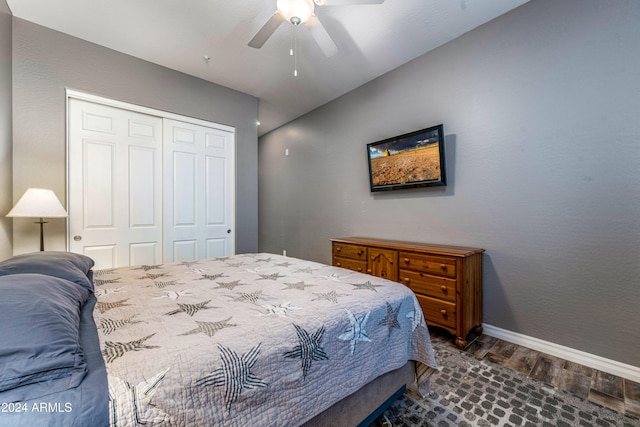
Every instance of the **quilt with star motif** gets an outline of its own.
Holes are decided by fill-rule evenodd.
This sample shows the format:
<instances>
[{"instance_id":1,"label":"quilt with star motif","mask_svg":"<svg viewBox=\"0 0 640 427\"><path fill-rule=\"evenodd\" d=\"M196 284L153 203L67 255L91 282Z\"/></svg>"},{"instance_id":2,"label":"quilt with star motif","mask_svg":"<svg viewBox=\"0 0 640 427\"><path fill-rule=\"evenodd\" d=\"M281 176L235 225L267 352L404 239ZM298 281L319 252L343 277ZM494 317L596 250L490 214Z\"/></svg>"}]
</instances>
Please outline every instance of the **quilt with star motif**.
<instances>
[{"instance_id":1,"label":"quilt with star motif","mask_svg":"<svg viewBox=\"0 0 640 427\"><path fill-rule=\"evenodd\" d=\"M313 262L271 254L244 254L168 265L128 267L94 271L95 292L98 300L94 312L102 353L108 373L110 422L113 427L140 425L199 426L300 425L377 377L402 366L409 360L417 361L419 366L435 368L436 364L424 318L413 293L403 285L383 279Z\"/></svg>"}]
</instances>

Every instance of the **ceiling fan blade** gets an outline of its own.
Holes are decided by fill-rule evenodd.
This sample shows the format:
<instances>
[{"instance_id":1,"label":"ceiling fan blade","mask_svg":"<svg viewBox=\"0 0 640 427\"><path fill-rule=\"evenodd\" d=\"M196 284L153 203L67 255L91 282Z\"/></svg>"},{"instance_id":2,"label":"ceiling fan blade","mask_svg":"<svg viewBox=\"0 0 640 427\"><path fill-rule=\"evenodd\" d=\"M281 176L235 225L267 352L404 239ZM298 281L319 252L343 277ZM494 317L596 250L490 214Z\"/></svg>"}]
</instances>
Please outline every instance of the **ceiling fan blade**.
<instances>
[{"instance_id":1,"label":"ceiling fan blade","mask_svg":"<svg viewBox=\"0 0 640 427\"><path fill-rule=\"evenodd\" d=\"M373 4L380 4L384 3L384 0L314 0L315 3L322 6L335 6L350 5Z\"/></svg>"},{"instance_id":2,"label":"ceiling fan blade","mask_svg":"<svg viewBox=\"0 0 640 427\"><path fill-rule=\"evenodd\" d=\"M304 24L307 25L313 37L324 53L328 57L335 55L338 51L338 47L328 33L318 18L313 16Z\"/></svg>"},{"instance_id":3,"label":"ceiling fan blade","mask_svg":"<svg viewBox=\"0 0 640 427\"><path fill-rule=\"evenodd\" d=\"M255 48L261 48L267 40L275 31L285 19L279 12L275 12L269 19L260 29L248 43L249 46Z\"/></svg>"}]
</instances>

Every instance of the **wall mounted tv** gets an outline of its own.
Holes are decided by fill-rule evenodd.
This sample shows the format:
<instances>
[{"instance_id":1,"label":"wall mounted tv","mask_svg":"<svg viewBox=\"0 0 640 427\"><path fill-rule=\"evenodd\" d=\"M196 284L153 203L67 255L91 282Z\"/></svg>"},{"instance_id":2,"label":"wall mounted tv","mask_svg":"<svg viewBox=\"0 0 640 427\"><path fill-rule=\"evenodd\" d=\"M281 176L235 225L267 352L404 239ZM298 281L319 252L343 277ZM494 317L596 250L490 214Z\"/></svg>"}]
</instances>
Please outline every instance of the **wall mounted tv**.
<instances>
[{"instance_id":1,"label":"wall mounted tv","mask_svg":"<svg viewBox=\"0 0 640 427\"><path fill-rule=\"evenodd\" d=\"M446 180L443 124L435 126L379 141L367 144L367 151L369 166L370 187L372 192L432 186L446 186Z\"/></svg>"}]
</instances>

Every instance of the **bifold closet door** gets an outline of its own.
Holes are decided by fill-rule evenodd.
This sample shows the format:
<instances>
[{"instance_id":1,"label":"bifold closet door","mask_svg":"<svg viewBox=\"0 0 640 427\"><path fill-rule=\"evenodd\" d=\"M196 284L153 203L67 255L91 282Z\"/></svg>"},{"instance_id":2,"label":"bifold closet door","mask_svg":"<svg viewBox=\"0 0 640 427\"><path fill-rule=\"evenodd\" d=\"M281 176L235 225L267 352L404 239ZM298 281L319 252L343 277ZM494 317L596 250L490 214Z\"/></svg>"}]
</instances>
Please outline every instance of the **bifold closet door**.
<instances>
[{"instance_id":1,"label":"bifold closet door","mask_svg":"<svg viewBox=\"0 0 640 427\"><path fill-rule=\"evenodd\" d=\"M131 265L150 265L159 264L163 262L162 139L162 118L71 98L68 105L68 181L69 249L73 252L86 254L94 259L97 269Z\"/></svg>"},{"instance_id":2,"label":"bifold closet door","mask_svg":"<svg viewBox=\"0 0 640 427\"><path fill-rule=\"evenodd\" d=\"M164 262L178 262L233 254L235 250L234 238L235 216L235 132L214 128L164 118L164 224Z\"/></svg>"}]
</instances>

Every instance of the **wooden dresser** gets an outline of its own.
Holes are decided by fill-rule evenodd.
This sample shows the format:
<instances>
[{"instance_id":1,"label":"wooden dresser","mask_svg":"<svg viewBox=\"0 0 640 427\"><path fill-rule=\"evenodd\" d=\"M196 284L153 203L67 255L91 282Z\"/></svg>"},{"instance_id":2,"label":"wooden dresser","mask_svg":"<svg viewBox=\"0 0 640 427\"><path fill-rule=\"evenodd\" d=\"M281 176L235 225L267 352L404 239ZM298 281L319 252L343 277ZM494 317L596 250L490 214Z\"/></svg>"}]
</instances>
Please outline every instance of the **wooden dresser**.
<instances>
[{"instance_id":1,"label":"wooden dresser","mask_svg":"<svg viewBox=\"0 0 640 427\"><path fill-rule=\"evenodd\" d=\"M460 348L466 347L468 334L472 330L478 334L482 334L482 255L485 249L398 241L358 237L332 239L332 265L373 275L402 283L409 287L415 293L424 313L428 325L437 326L445 329L456 336L456 345Z\"/></svg>"}]
</instances>

